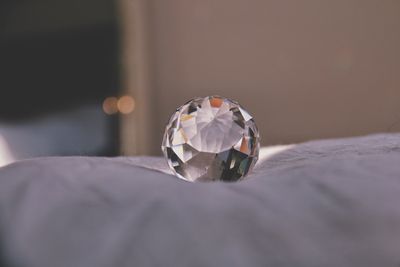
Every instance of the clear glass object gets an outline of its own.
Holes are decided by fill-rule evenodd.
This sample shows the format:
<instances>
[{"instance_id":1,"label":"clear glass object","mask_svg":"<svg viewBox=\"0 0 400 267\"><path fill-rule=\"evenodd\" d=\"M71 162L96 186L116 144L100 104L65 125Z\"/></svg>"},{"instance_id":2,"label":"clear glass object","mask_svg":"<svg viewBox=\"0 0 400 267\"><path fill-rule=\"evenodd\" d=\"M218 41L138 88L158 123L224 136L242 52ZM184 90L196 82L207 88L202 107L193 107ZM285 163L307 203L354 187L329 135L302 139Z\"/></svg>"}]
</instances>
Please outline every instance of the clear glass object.
<instances>
[{"instance_id":1,"label":"clear glass object","mask_svg":"<svg viewBox=\"0 0 400 267\"><path fill-rule=\"evenodd\" d=\"M196 98L189 101L174 112L166 126L161 148L170 168L178 177L188 181L238 181L247 175L253 168L258 158L260 138L258 129L251 115L235 101L219 96L210 96L202 98Z\"/></svg>"}]
</instances>

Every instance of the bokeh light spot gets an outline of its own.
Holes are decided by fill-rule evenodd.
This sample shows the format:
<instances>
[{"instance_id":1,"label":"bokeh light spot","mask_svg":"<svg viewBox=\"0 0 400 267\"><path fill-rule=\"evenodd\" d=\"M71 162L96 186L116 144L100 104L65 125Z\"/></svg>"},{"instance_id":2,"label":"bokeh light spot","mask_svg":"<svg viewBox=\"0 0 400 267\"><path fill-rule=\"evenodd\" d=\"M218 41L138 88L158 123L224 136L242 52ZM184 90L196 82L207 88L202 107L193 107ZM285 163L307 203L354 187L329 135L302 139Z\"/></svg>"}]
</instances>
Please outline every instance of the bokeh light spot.
<instances>
[{"instance_id":1,"label":"bokeh light spot","mask_svg":"<svg viewBox=\"0 0 400 267\"><path fill-rule=\"evenodd\" d=\"M123 114L128 114L134 111L135 107L135 102L134 98L128 95L125 95L120 98L117 103L118 110Z\"/></svg>"},{"instance_id":2,"label":"bokeh light spot","mask_svg":"<svg viewBox=\"0 0 400 267\"><path fill-rule=\"evenodd\" d=\"M110 115L114 114L118 112L118 99L115 97L107 97L103 102L103 110L106 114Z\"/></svg>"}]
</instances>

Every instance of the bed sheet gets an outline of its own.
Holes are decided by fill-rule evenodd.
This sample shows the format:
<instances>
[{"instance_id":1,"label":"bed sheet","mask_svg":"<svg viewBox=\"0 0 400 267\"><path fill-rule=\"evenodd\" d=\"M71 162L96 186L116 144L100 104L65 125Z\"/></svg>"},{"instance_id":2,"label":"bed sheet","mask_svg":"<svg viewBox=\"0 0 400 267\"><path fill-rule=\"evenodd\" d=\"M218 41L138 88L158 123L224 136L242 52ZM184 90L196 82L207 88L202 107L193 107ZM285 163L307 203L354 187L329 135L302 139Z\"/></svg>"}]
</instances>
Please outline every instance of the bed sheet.
<instances>
[{"instance_id":1,"label":"bed sheet","mask_svg":"<svg viewBox=\"0 0 400 267\"><path fill-rule=\"evenodd\" d=\"M237 183L189 183L172 176L169 172L164 159L156 157L110 158L82 157L55 157L26 160L0 168L0 229L1 251L4 266L33 267L106 267L110 266L215 267L227 266L231 267L286 266L291 267L336 266L400 266L400 134L381 134L363 137L314 141L296 145L263 148L255 170L247 179Z\"/></svg>"}]
</instances>

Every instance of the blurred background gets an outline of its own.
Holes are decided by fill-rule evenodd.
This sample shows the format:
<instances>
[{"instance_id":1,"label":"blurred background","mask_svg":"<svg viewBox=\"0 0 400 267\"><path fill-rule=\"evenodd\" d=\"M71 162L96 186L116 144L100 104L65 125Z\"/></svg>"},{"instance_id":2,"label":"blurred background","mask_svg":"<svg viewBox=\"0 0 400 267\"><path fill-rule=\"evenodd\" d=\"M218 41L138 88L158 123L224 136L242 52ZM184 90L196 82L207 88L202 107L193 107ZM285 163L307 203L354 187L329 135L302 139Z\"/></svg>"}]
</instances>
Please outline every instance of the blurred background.
<instances>
[{"instance_id":1,"label":"blurred background","mask_svg":"<svg viewBox=\"0 0 400 267\"><path fill-rule=\"evenodd\" d=\"M237 100L253 114L261 132L263 145L295 143L313 139L342 137L381 132L400 132L400 1L386 0L191 0L0 0L0 166L21 159L41 156L72 155L114 156L121 155L160 155L159 148L166 121L176 108L193 97L217 94Z\"/></svg>"}]
</instances>

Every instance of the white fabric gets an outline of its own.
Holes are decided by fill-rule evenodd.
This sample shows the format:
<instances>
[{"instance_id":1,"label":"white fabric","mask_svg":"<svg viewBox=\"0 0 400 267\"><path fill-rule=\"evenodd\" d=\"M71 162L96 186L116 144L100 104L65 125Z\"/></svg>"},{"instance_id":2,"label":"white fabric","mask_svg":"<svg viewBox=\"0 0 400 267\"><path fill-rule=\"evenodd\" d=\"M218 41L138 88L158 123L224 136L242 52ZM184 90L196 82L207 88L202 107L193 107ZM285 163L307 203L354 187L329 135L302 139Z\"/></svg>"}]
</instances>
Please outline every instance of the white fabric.
<instances>
[{"instance_id":1,"label":"white fabric","mask_svg":"<svg viewBox=\"0 0 400 267\"><path fill-rule=\"evenodd\" d=\"M4 266L37 267L106 267L110 266L215 267L227 266L232 267L284 266L293 267L400 266L400 134L383 134L364 137L310 142L298 145L267 148L262 150L262 158L250 178L238 183L189 183L169 175L163 159L151 157L133 158L91 158L87 157L47 158L22 161L0 169L0 229Z\"/></svg>"}]
</instances>

